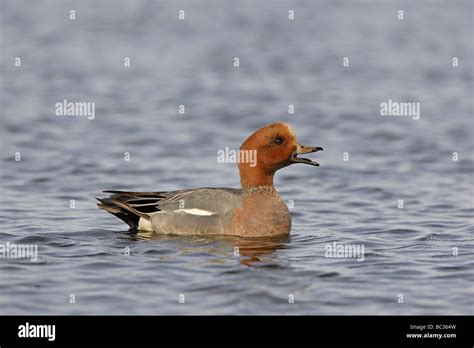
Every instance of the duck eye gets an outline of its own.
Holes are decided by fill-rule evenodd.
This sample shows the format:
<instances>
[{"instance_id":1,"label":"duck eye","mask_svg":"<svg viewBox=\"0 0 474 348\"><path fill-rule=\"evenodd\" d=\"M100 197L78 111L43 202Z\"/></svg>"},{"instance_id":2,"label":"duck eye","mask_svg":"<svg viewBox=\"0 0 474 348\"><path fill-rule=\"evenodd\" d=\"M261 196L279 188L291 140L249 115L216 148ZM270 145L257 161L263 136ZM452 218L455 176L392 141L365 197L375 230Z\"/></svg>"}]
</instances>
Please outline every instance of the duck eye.
<instances>
[{"instance_id":1,"label":"duck eye","mask_svg":"<svg viewBox=\"0 0 474 348\"><path fill-rule=\"evenodd\" d=\"M279 136L276 136L273 141L276 144L280 145L284 143L284 141L283 137Z\"/></svg>"}]
</instances>

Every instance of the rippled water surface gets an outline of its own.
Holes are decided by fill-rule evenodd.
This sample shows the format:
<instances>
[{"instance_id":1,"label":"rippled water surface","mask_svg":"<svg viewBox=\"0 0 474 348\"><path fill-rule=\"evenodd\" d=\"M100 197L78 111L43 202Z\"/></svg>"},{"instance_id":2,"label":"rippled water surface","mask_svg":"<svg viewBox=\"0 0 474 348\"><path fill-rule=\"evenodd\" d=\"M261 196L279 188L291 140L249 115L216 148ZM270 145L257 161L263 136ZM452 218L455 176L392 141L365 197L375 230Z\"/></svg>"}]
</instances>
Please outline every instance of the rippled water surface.
<instances>
[{"instance_id":1,"label":"rippled water surface","mask_svg":"<svg viewBox=\"0 0 474 348\"><path fill-rule=\"evenodd\" d=\"M1 153L0 244L38 244L39 260L0 258L0 314L473 314L473 149L472 94L473 90L472 1L377 2L373 1L188 1L31 1L1 0ZM288 239L252 240L131 234L120 220L96 208L94 199L104 189L157 191L208 186L239 187L239 177L234 165L216 163L217 149L235 148L256 128L279 119L292 123L301 142L325 148L313 157L322 165L318 168L295 164L276 175L276 188L292 207L293 229ZM62 100L96 102L96 119L54 116L54 105ZM421 118L380 117L380 104L389 100L421 103ZM332 243L364 246L364 259L326 257L325 250ZM178 20L178 10L185 9L186 20ZM288 20L288 9L295 9L295 20ZM404 9L404 20L397 20L398 9ZM131 67L123 67L124 57L130 57ZM69 19L70 9L76 10L76 20ZM349 67L342 67L343 57L349 57ZM179 105L185 105L185 114L178 114ZM21 67L15 67L15 57L21 58ZM459 66L453 68L453 56L458 58ZM296 113L287 114L290 103ZM232 66L237 56L241 67Z\"/></svg>"}]
</instances>

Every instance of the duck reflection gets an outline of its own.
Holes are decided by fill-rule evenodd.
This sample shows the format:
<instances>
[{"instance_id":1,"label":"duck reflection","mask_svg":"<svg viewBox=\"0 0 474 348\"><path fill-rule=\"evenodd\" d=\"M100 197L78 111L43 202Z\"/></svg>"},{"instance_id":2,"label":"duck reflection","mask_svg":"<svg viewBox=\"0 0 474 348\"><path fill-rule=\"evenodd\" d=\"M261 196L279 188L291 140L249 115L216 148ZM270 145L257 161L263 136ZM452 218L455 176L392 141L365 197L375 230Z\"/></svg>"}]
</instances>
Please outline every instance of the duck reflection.
<instances>
[{"instance_id":1,"label":"duck reflection","mask_svg":"<svg viewBox=\"0 0 474 348\"><path fill-rule=\"evenodd\" d=\"M226 241L234 247L234 255L241 257L240 263L249 266L267 260L267 255L270 261L276 250L287 248L287 244L290 240L290 235L285 236L263 238L249 238L227 237Z\"/></svg>"},{"instance_id":2,"label":"duck reflection","mask_svg":"<svg viewBox=\"0 0 474 348\"><path fill-rule=\"evenodd\" d=\"M288 235L272 237L247 238L243 238L235 236L181 236L160 234L152 232L130 230L130 237L134 240L151 240L174 241L184 241L182 252L204 252L221 256L237 257L240 258L240 263L247 266L251 266L260 262L271 261L275 252L280 249L286 249L291 237Z\"/></svg>"}]
</instances>

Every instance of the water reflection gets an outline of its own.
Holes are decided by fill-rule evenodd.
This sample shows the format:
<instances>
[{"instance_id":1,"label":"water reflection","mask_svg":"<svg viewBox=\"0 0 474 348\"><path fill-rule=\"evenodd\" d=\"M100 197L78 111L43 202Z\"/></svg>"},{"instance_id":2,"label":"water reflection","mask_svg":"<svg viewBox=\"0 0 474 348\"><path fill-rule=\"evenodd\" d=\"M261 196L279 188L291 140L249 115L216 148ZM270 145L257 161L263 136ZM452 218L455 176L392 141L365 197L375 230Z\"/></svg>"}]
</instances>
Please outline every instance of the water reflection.
<instances>
[{"instance_id":1,"label":"water reflection","mask_svg":"<svg viewBox=\"0 0 474 348\"><path fill-rule=\"evenodd\" d=\"M291 236L284 236L261 238L242 238L234 236L185 236L167 235L143 231L136 231L130 230L130 237L135 240L150 240L173 241L182 241L182 251L187 253L194 252L203 252L223 256L240 257L240 263L247 266L264 261L269 261L277 250L282 249L286 249L291 240Z\"/></svg>"},{"instance_id":2,"label":"water reflection","mask_svg":"<svg viewBox=\"0 0 474 348\"><path fill-rule=\"evenodd\" d=\"M250 266L255 263L262 262L264 257L273 255L276 250L282 249L286 249L288 244L291 240L290 236L281 236L279 237L257 238L247 238L229 237L225 238L225 241L234 247L234 252L239 254L242 258L240 262L245 265Z\"/></svg>"}]
</instances>

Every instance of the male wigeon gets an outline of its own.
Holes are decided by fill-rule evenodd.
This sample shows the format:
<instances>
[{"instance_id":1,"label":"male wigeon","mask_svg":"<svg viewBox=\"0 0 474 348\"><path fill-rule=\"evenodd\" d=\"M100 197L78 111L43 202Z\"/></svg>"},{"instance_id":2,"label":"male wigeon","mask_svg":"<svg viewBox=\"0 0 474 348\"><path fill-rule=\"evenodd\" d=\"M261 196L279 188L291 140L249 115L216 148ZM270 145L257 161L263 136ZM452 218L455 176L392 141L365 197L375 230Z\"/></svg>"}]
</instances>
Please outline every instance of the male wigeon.
<instances>
[{"instance_id":1,"label":"male wigeon","mask_svg":"<svg viewBox=\"0 0 474 348\"><path fill-rule=\"evenodd\" d=\"M108 198L99 199L98 206L126 222L131 228L159 233L183 235L199 234L204 235L232 235L246 237L257 237L287 235L291 229L291 216L286 205L273 186L273 178L276 171L291 164L298 163L320 166L309 159L298 157L298 155L324 150L320 147L301 146L297 141L295 133L289 125L283 122L276 122L259 129L247 138L240 147L240 151L247 150L255 150L257 161L251 163L243 161L238 164L240 175L241 189L221 188L202 188L174 191L146 192L104 191L113 194Z\"/></svg>"}]
</instances>

